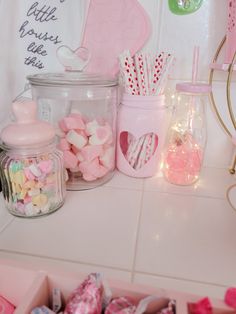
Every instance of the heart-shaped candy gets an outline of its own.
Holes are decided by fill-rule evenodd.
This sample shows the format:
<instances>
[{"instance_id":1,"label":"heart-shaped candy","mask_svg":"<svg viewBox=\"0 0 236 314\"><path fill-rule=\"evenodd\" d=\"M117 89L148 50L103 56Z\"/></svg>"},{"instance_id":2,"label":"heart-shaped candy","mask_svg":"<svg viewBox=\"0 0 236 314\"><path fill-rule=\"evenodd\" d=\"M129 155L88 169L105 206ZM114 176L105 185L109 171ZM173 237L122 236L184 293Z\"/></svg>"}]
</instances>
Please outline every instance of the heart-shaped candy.
<instances>
[{"instance_id":1,"label":"heart-shaped candy","mask_svg":"<svg viewBox=\"0 0 236 314\"><path fill-rule=\"evenodd\" d=\"M60 46L57 50L57 57L60 63L64 66L66 71L82 71L90 61L91 55L88 49L84 47L80 47L75 50L73 50L67 46L63 45L64 46Z\"/></svg>"}]
</instances>

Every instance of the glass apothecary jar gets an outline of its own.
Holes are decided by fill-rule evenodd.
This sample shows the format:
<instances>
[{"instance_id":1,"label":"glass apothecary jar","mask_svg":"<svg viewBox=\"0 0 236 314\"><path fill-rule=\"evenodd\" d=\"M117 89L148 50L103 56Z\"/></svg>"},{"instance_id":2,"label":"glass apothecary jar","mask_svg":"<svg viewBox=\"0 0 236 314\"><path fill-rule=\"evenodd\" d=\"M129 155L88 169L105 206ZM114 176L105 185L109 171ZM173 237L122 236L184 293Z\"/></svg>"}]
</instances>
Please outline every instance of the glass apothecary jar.
<instances>
[{"instance_id":1,"label":"glass apothecary jar","mask_svg":"<svg viewBox=\"0 0 236 314\"><path fill-rule=\"evenodd\" d=\"M166 143L164 148L163 159L163 173L165 178L171 183L179 185L190 185L197 181L199 177L203 162L205 146L206 146L207 134L205 108L209 101L208 93L209 94L211 90L210 85L204 84L181 83L176 85L176 89L174 110L169 129L167 133Z\"/></svg>"},{"instance_id":2,"label":"glass apothecary jar","mask_svg":"<svg viewBox=\"0 0 236 314\"><path fill-rule=\"evenodd\" d=\"M107 182L113 175L115 167L116 127L116 116L118 99L118 84L116 79L75 71L66 71L62 73L53 73L39 74L28 76L32 91L32 95L38 106L38 117L42 120L49 122L56 128L59 138L58 146L63 153L65 166L68 175L67 186L67 190L81 190L93 188Z\"/></svg>"},{"instance_id":3,"label":"glass apothecary jar","mask_svg":"<svg viewBox=\"0 0 236 314\"><path fill-rule=\"evenodd\" d=\"M65 197L65 179L62 153L56 147L56 141L55 132L52 126L45 122L36 120L36 104L33 102L17 103L16 101L13 105L13 112L16 118L15 122L5 127L1 133L1 147L3 150L0 155L0 173L3 195L6 206L10 213L16 216L30 218L46 215L52 213L63 205Z\"/></svg>"}]
</instances>

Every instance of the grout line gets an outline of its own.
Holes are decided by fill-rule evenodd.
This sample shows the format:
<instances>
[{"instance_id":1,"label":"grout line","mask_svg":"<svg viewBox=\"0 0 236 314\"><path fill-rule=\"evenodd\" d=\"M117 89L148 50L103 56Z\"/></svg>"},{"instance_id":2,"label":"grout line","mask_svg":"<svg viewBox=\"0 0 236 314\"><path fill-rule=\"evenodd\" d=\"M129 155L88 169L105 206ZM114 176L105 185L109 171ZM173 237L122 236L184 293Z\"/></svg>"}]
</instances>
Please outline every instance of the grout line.
<instances>
[{"instance_id":1,"label":"grout line","mask_svg":"<svg viewBox=\"0 0 236 314\"><path fill-rule=\"evenodd\" d=\"M12 222L16 219L14 217L10 217L10 220L3 225L0 229L0 235Z\"/></svg>"},{"instance_id":2,"label":"grout line","mask_svg":"<svg viewBox=\"0 0 236 314\"><path fill-rule=\"evenodd\" d=\"M134 188L125 186L124 187L118 186L104 186L104 188L108 188L122 190L126 190L137 191L141 192L142 190L142 186L141 188L135 187Z\"/></svg>"},{"instance_id":3,"label":"grout line","mask_svg":"<svg viewBox=\"0 0 236 314\"><path fill-rule=\"evenodd\" d=\"M18 255L21 256L30 257L38 259L42 259L46 262L48 261L47 260L59 262L69 263L87 266L98 267L100 267L116 271L126 272L130 274L131 276L130 282L134 284L134 275L137 274L155 277L159 277L165 279L180 281L198 284L214 286L215 287L221 287L228 288L228 285L219 284L210 282L206 282L190 279L185 278L183 277L179 277L164 275L155 273L151 273L143 271L134 271L134 269L131 271L127 269L123 268L118 268L111 266L102 265L93 263L87 263L79 261L69 260L58 258L49 257L41 255L34 255L15 251L3 250L1 248L0 253L1 255L1 252L8 254ZM80 271L80 269L77 270ZM144 284L146 283L141 283Z\"/></svg>"},{"instance_id":4,"label":"grout line","mask_svg":"<svg viewBox=\"0 0 236 314\"><path fill-rule=\"evenodd\" d=\"M164 275L160 274L156 274L143 271L136 271L137 274L146 275L146 276L159 277L165 279L180 281L188 282L193 283L205 285L208 285L218 287L227 287L228 289L228 285L220 284L204 281L205 282L192 279L188 279L183 277L179 277Z\"/></svg>"},{"instance_id":5,"label":"grout line","mask_svg":"<svg viewBox=\"0 0 236 314\"><path fill-rule=\"evenodd\" d=\"M137 224L136 235L134 249L134 253L132 265L131 274L131 283L133 283L135 274L135 267L137 255L137 250L139 237L140 231L140 226L142 214L143 204L144 186L144 181L143 179L142 186L142 191L140 203L140 207L138 219Z\"/></svg>"},{"instance_id":6,"label":"grout line","mask_svg":"<svg viewBox=\"0 0 236 314\"><path fill-rule=\"evenodd\" d=\"M131 273L131 271L130 269L122 268L100 264L83 262L78 260L73 260L55 257L53 257L41 255L30 254L28 253L16 251L12 251L5 249L0 249L0 255L1 253L2 252L8 254L18 255L19 256L32 257L32 258L48 260L52 261L68 263L84 265L86 266L99 267L105 268L117 271L128 272L126 273Z\"/></svg>"},{"instance_id":7,"label":"grout line","mask_svg":"<svg viewBox=\"0 0 236 314\"><path fill-rule=\"evenodd\" d=\"M164 10L163 1L157 1L158 5L157 12L158 10L157 19L159 26L157 33L157 39L158 37L157 44L157 48L156 48L158 52L160 49L160 45L162 37L163 20L163 16L164 16L163 12Z\"/></svg>"},{"instance_id":8,"label":"grout line","mask_svg":"<svg viewBox=\"0 0 236 314\"><path fill-rule=\"evenodd\" d=\"M131 274L131 278L130 282L134 284L134 275L137 274L143 275L147 276L158 277L165 279L180 281L198 284L214 286L215 287L228 287L228 285L218 284L216 283L199 281L182 277L177 277L159 274L155 273L151 273L142 271L131 271L127 269L123 268L117 268L115 267L102 265L98 264L81 262L82 261L66 260L67 259L49 257L41 255L33 255L25 253L23 253L15 251L4 250L0 250L0 255L1 253L2 252L8 254L18 255L21 256L30 257L38 259L42 259L46 262L48 261L47 260L59 262L69 263L87 266L98 267L100 267L116 271L128 272L127 273ZM79 267L77 271L80 271ZM140 281L139 284L141 284Z\"/></svg>"},{"instance_id":9,"label":"grout line","mask_svg":"<svg viewBox=\"0 0 236 314\"><path fill-rule=\"evenodd\" d=\"M191 194L191 190L189 193L190 194L180 193L179 191L177 192L163 191L152 189L147 189L143 192L153 192L161 194L174 195L184 197L182 196L191 198L189 197L203 198L201 199L207 198L205 199L220 200L227 201L226 197L221 197L206 195L195 194Z\"/></svg>"}]
</instances>

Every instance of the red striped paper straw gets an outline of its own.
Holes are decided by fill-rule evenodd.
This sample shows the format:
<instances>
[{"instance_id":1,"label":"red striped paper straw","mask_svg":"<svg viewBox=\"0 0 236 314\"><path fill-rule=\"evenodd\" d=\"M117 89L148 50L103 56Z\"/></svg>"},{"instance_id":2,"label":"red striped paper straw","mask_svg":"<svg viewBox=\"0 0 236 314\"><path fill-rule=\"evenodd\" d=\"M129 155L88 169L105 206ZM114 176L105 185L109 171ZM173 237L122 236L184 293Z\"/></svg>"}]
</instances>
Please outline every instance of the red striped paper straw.
<instances>
[{"instance_id":1,"label":"red striped paper straw","mask_svg":"<svg viewBox=\"0 0 236 314\"><path fill-rule=\"evenodd\" d=\"M169 70L170 72L170 67L172 66L174 58L172 55L168 54L165 60L157 85L154 91L154 95L158 95L162 93L164 89L166 82L168 78Z\"/></svg>"},{"instance_id":2,"label":"red striped paper straw","mask_svg":"<svg viewBox=\"0 0 236 314\"><path fill-rule=\"evenodd\" d=\"M120 67L122 76L124 81L125 87L126 92L133 95L137 95L138 93L138 82L135 68L133 59L131 56L129 50L125 51L119 56Z\"/></svg>"},{"instance_id":3,"label":"red striped paper straw","mask_svg":"<svg viewBox=\"0 0 236 314\"><path fill-rule=\"evenodd\" d=\"M135 64L137 75L139 87L139 91L140 95L147 95L147 83L144 71L145 71L144 65L144 61L143 56L141 53L136 53L134 58L135 60Z\"/></svg>"},{"instance_id":4,"label":"red striped paper straw","mask_svg":"<svg viewBox=\"0 0 236 314\"><path fill-rule=\"evenodd\" d=\"M156 55L154 59L153 72L152 80L151 93L153 96L155 93L155 91L157 87L158 82L162 74L162 69L164 61L164 52L160 52L162 53Z\"/></svg>"}]
</instances>

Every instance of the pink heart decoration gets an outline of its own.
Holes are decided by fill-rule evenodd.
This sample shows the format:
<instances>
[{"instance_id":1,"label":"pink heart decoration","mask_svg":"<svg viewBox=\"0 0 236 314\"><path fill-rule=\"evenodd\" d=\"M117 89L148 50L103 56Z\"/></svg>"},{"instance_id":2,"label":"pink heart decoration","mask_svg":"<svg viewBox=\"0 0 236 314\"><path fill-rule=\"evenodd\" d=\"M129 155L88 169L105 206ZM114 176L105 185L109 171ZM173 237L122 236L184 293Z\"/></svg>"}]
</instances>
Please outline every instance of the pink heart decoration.
<instances>
[{"instance_id":1,"label":"pink heart decoration","mask_svg":"<svg viewBox=\"0 0 236 314\"><path fill-rule=\"evenodd\" d=\"M57 57L60 63L64 66L66 71L82 71L90 61L91 55L88 49L84 47L80 47L75 50L73 50L67 46L63 45L64 46L60 46L57 50Z\"/></svg>"},{"instance_id":2,"label":"pink heart decoration","mask_svg":"<svg viewBox=\"0 0 236 314\"><path fill-rule=\"evenodd\" d=\"M126 131L122 131L120 135L120 147L123 154L125 158L131 167L136 170L140 170L143 166L149 162L149 161L154 155L158 146L158 137L156 134L152 133L148 133L144 135L143 135L137 139L130 133Z\"/></svg>"},{"instance_id":3,"label":"pink heart decoration","mask_svg":"<svg viewBox=\"0 0 236 314\"><path fill-rule=\"evenodd\" d=\"M83 36L82 45L90 50L92 54L91 61L85 71L100 73L107 75L115 76L119 70L118 57L124 50L129 49L132 55L136 52L141 49L148 39L151 33L151 24L149 16L140 4L138 0L90 0L89 8Z\"/></svg>"}]
</instances>

